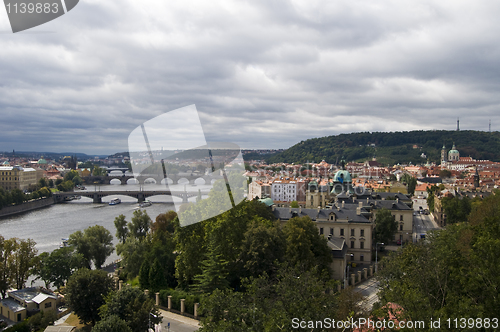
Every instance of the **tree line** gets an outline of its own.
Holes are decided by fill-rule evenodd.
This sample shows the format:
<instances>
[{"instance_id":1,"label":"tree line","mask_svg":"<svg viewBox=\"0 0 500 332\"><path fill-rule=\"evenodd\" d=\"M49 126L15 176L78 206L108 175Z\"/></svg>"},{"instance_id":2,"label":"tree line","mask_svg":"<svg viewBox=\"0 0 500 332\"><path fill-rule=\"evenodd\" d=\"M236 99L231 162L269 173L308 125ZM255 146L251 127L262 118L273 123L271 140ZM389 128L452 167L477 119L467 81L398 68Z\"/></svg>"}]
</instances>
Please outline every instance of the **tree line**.
<instances>
[{"instance_id":1,"label":"tree line","mask_svg":"<svg viewBox=\"0 0 500 332\"><path fill-rule=\"evenodd\" d=\"M494 161L500 161L500 132L462 131L410 131L408 132L366 132L346 134L310 139L298 143L284 151L266 158L267 163L278 163L282 162L293 163L319 162L323 159L329 163L336 163L343 157L349 161L363 161L376 156L378 160L384 164L391 164L411 162L415 164L424 162L428 159L439 164L442 145L446 146L447 151L451 149L454 142L462 156L470 156L476 159L486 159ZM426 159L420 158L423 151L427 155ZM412 145L419 145L415 150Z\"/></svg>"},{"instance_id":2,"label":"tree line","mask_svg":"<svg viewBox=\"0 0 500 332\"><path fill-rule=\"evenodd\" d=\"M427 237L427 241L407 245L404 249L382 260L379 272L379 279L381 283L380 304L374 315L381 318L388 316L386 303L396 303L402 308L396 316L398 320L424 320L428 322L430 318L442 321L463 317L468 318L498 318L499 299L497 295L500 284L500 195L492 195L472 205L471 211L462 222L449 225L444 229L432 231ZM468 329L472 331L480 331L484 329L477 325Z\"/></svg>"}]
</instances>

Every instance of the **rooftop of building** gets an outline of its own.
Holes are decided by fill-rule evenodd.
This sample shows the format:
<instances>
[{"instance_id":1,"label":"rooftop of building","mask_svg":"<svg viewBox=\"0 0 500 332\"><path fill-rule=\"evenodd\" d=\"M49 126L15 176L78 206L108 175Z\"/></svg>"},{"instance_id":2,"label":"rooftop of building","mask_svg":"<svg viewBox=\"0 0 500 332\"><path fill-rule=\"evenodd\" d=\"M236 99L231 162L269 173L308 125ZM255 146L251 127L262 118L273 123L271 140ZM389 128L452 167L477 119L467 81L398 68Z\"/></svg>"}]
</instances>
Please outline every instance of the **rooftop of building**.
<instances>
[{"instance_id":1,"label":"rooftop of building","mask_svg":"<svg viewBox=\"0 0 500 332\"><path fill-rule=\"evenodd\" d=\"M364 215L360 214L358 215L356 210L345 208L316 209L304 208L292 208L286 207L282 208L278 207L274 207L273 213L276 218L283 220L288 220L295 217L301 217L308 216L312 221L316 221L320 219L328 220L330 215L333 214L335 215L337 220L345 220L349 222L356 223L371 223Z\"/></svg>"},{"instance_id":2,"label":"rooftop of building","mask_svg":"<svg viewBox=\"0 0 500 332\"><path fill-rule=\"evenodd\" d=\"M34 301L32 302L40 303L44 301L48 297L52 298L57 299L56 295L50 291L39 287L31 287L27 288L9 292L9 296L14 298L20 301L29 302ZM39 297L39 295L43 295L47 296L42 299L44 300L40 301L43 297Z\"/></svg>"},{"instance_id":3,"label":"rooftop of building","mask_svg":"<svg viewBox=\"0 0 500 332\"><path fill-rule=\"evenodd\" d=\"M4 306L8 308L13 312L15 313L20 312L26 310L24 306L21 305L13 299L11 298L7 298L2 300L1 299L0 303Z\"/></svg>"}]
</instances>

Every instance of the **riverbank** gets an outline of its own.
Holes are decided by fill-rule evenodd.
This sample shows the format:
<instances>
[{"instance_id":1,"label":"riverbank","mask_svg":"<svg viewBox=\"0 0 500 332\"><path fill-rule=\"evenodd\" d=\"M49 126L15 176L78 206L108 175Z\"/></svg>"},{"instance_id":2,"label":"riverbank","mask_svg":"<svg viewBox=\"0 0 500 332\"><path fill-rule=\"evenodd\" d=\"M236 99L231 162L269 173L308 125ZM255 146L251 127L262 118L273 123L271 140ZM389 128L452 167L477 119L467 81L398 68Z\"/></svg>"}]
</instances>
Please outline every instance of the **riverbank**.
<instances>
[{"instance_id":1,"label":"riverbank","mask_svg":"<svg viewBox=\"0 0 500 332\"><path fill-rule=\"evenodd\" d=\"M17 205L12 206L4 207L0 210L0 218L6 217L23 213L35 210L53 205L55 203L53 197L49 197L47 198L43 198Z\"/></svg>"}]
</instances>

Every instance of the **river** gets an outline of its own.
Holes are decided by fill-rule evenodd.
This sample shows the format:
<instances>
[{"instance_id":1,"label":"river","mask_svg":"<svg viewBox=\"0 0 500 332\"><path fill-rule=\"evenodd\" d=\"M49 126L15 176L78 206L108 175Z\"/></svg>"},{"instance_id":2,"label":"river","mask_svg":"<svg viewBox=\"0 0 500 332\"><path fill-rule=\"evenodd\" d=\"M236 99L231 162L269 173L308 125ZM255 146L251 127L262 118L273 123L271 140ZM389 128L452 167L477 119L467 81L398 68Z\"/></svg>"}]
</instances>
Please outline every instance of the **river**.
<instances>
[{"instance_id":1,"label":"river","mask_svg":"<svg viewBox=\"0 0 500 332\"><path fill-rule=\"evenodd\" d=\"M138 206L137 199L122 195L115 195L111 197L105 197L102 204L93 204L91 199L83 197L81 199L61 204L55 204L49 207L21 214L0 219L0 234L6 239L14 237L25 239L29 238L35 241L38 252L50 252L55 249L59 248L62 238L68 238L71 233L95 225L101 225L107 228L114 237L114 245L118 242L115 236L116 230L114 226L114 219L121 214L125 215L127 221L131 220L134 211ZM175 209L168 196L154 196L149 198L153 205L144 208L153 221L159 214ZM87 191L91 191L140 190L148 191L166 189L164 185L151 184L143 186L129 184L125 185L111 185L91 186L87 187ZM190 190L198 190L207 191L212 187L209 185L200 185L194 186L188 185ZM121 204L111 206L107 203L116 196L122 200ZM169 190L178 191L184 190L184 185L170 185ZM118 258L116 251L107 259L106 264L110 263ZM197 197L193 197L189 201L195 201Z\"/></svg>"}]
</instances>

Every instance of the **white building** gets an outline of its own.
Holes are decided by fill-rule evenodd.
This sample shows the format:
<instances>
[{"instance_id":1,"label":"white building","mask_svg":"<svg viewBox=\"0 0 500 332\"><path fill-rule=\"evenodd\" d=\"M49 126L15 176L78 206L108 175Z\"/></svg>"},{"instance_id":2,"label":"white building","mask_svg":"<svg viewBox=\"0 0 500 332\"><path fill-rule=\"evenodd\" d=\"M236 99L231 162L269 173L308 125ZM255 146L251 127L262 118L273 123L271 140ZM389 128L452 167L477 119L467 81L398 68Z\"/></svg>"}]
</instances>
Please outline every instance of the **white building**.
<instances>
[{"instance_id":1,"label":"white building","mask_svg":"<svg viewBox=\"0 0 500 332\"><path fill-rule=\"evenodd\" d=\"M291 202L297 200L297 181L288 179L280 179L272 182L271 189L271 199L274 201Z\"/></svg>"}]
</instances>

